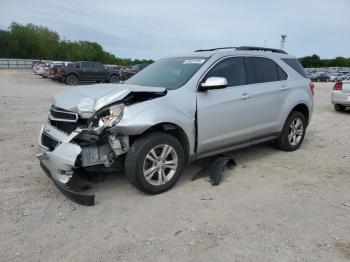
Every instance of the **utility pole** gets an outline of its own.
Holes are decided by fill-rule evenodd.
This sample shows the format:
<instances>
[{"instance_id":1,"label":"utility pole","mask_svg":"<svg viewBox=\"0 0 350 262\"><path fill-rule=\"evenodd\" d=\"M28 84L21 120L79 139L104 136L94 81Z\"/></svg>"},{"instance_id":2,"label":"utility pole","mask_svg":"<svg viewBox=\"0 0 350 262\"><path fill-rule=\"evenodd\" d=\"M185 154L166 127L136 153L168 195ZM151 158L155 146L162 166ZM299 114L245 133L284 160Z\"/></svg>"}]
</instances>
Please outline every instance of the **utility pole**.
<instances>
[{"instance_id":1,"label":"utility pole","mask_svg":"<svg viewBox=\"0 0 350 262\"><path fill-rule=\"evenodd\" d=\"M287 34L281 34L281 38L280 47L281 50L284 50L285 46L286 38L287 38Z\"/></svg>"}]
</instances>

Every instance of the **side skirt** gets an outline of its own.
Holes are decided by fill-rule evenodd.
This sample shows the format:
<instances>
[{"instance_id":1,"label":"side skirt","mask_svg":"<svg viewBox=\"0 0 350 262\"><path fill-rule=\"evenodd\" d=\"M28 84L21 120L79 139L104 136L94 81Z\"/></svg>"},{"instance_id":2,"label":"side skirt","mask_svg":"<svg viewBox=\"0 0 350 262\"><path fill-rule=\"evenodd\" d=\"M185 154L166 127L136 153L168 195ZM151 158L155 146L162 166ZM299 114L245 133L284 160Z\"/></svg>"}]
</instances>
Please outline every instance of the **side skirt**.
<instances>
[{"instance_id":1,"label":"side skirt","mask_svg":"<svg viewBox=\"0 0 350 262\"><path fill-rule=\"evenodd\" d=\"M276 139L279 137L280 133L276 133L278 134L272 134L267 136L261 137L251 140L240 143L234 144L227 147L222 148L207 152L196 154L190 157L190 161L192 162L199 159L219 154L224 153L231 152L240 149L248 147L253 145L258 144Z\"/></svg>"}]
</instances>

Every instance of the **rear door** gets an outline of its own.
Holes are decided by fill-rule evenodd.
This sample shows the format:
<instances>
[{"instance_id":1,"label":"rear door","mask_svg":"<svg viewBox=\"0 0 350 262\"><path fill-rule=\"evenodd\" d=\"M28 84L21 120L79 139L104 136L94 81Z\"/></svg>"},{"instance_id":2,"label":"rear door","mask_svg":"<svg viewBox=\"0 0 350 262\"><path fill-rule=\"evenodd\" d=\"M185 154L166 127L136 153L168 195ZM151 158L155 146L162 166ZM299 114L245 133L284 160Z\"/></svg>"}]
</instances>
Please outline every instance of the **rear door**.
<instances>
[{"instance_id":1,"label":"rear door","mask_svg":"<svg viewBox=\"0 0 350 262\"><path fill-rule=\"evenodd\" d=\"M80 68L79 73L80 71L80 76L81 80L88 81L90 81L95 78L95 74L96 74L94 71L94 63L92 62L81 62L80 64Z\"/></svg>"},{"instance_id":2,"label":"rear door","mask_svg":"<svg viewBox=\"0 0 350 262\"><path fill-rule=\"evenodd\" d=\"M218 62L210 69L201 82L205 82L208 77L226 77L228 84L227 88L211 90L204 92L197 92L198 143L197 152L202 153L227 147L236 143L248 142L250 137L250 133L249 129L252 125L251 119L252 119L249 102L245 97L246 93L245 89L246 79L246 75L244 62L244 58L240 57L225 58Z\"/></svg>"},{"instance_id":3,"label":"rear door","mask_svg":"<svg viewBox=\"0 0 350 262\"><path fill-rule=\"evenodd\" d=\"M257 138L277 132L280 125L279 119L283 105L287 97L289 91L289 87L287 84L287 75L279 65L269 58L261 57L245 57L248 81L247 90L248 95L251 99L251 109L255 112L252 119L253 123L252 128L252 138Z\"/></svg>"},{"instance_id":4,"label":"rear door","mask_svg":"<svg viewBox=\"0 0 350 262\"><path fill-rule=\"evenodd\" d=\"M102 80L100 81L106 80L108 79L109 71L105 69L105 67L102 63L98 62L93 63L95 64L94 70L94 72L95 70L96 80Z\"/></svg>"}]
</instances>

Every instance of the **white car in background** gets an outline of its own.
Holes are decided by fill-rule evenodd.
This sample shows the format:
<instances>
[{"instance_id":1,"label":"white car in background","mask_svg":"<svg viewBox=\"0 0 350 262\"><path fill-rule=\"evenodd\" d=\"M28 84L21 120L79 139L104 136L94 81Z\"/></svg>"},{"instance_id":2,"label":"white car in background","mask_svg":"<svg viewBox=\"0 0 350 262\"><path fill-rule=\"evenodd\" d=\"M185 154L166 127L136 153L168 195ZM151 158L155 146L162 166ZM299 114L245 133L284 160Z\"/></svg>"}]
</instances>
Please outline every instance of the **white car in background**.
<instances>
[{"instance_id":1,"label":"white car in background","mask_svg":"<svg viewBox=\"0 0 350 262\"><path fill-rule=\"evenodd\" d=\"M334 105L334 109L337 111L343 111L347 108L345 107L350 107L350 76L348 76L344 81L340 82L336 82L332 91L331 100L332 104Z\"/></svg>"},{"instance_id":2,"label":"white car in background","mask_svg":"<svg viewBox=\"0 0 350 262\"><path fill-rule=\"evenodd\" d=\"M37 64L33 67L33 72L38 75L42 75L44 71L44 66L45 68L46 64L45 62L41 62Z\"/></svg>"},{"instance_id":3,"label":"white car in background","mask_svg":"<svg viewBox=\"0 0 350 262\"><path fill-rule=\"evenodd\" d=\"M332 73L331 75L330 73L329 80L333 82L337 81L337 78L343 76L343 74L341 73Z\"/></svg>"},{"instance_id":4,"label":"white car in background","mask_svg":"<svg viewBox=\"0 0 350 262\"><path fill-rule=\"evenodd\" d=\"M336 81L343 81L349 77L350 77L350 73L348 72L349 73L344 73L344 74L337 77Z\"/></svg>"}]
</instances>

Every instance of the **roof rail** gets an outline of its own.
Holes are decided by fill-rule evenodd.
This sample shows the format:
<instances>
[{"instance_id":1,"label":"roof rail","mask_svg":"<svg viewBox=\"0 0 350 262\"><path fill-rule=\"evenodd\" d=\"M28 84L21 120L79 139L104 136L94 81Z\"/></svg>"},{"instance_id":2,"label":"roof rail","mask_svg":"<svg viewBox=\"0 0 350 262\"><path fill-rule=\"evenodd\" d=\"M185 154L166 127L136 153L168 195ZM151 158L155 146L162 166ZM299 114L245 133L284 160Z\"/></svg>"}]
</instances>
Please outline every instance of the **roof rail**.
<instances>
[{"instance_id":1,"label":"roof rail","mask_svg":"<svg viewBox=\"0 0 350 262\"><path fill-rule=\"evenodd\" d=\"M213 51L225 49L236 49L236 47L220 47L218 48L204 49L199 49L194 51L194 52L198 52Z\"/></svg>"},{"instance_id":2,"label":"roof rail","mask_svg":"<svg viewBox=\"0 0 350 262\"><path fill-rule=\"evenodd\" d=\"M202 49L196 50L193 52L197 52L214 51L228 49L242 50L249 51L266 51L276 53L286 54L288 53L283 50L278 49L261 47L247 46L241 46L239 47L223 47L207 49Z\"/></svg>"},{"instance_id":3,"label":"roof rail","mask_svg":"<svg viewBox=\"0 0 350 262\"><path fill-rule=\"evenodd\" d=\"M241 47L237 47L236 50L240 50L253 51L267 51L275 53L289 54L285 51L280 49L268 48L262 47L246 46L239 46Z\"/></svg>"}]
</instances>

